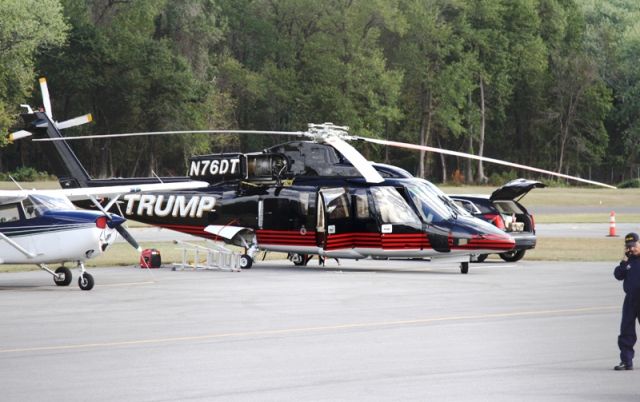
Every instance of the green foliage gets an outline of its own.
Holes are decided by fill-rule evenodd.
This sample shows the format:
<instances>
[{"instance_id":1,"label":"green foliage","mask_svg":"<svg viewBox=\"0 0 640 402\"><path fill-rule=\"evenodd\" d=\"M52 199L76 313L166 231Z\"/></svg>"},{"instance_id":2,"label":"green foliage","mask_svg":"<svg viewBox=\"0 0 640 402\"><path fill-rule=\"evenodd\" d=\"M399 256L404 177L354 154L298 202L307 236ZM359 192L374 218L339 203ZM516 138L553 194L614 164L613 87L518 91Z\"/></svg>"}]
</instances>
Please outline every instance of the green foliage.
<instances>
[{"instance_id":1,"label":"green foliage","mask_svg":"<svg viewBox=\"0 0 640 402\"><path fill-rule=\"evenodd\" d=\"M492 173L489 177L489 184L493 186L501 186L505 184L510 181L514 180L521 177L516 171L510 170L500 173Z\"/></svg>"},{"instance_id":2,"label":"green foliage","mask_svg":"<svg viewBox=\"0 0 640 402\"><path fill-rule=\"evenodd\" d=\"M637 179L630 179L617 184L617 187L622 189L627 188L640 188L640 179L636 178Z\"/></svg>"},{"instance_id":3,"label":"green foliage","mask_svg":"<svg viewBox=\"0 0 640 402\"><path fill-rule=\"evenodd\" d=\"M29 167L21 167L16 170L17 171L5 173L0 172L0 181L8 181L12 178L19 182L28 182L48 180L52 180L54 178L46 172L42 171L37 171L36 169Z\"/></svg>"},{"instance_id":4,"label":"green foliage","mask_svg":"<svg viewBox=\"0 0 640 402\"><path fill-rule=\"evenodd\" d=\"M93 134L140 131L217 128L304 130L307 123L328 121L349 126L357 134L448 148L507 160L588 177L621 177L640 162L640 62L640 5L635 0L373 0L369 1L259 0L147 0L125 1L97 0L5 0L0 3L0 134L13 124L19 103L40 104L39 93L30 94L38 75L48 76L55 118L59 121L91 111L95 123L71 130L69 134ZM283 139L264 136L218 136L194 135L117 141L89 141L72 145L94 177L184 173L185 163L191 154L224 151L255 151ZM427 177L448 180L458 168L457 179L482 176L478 163L430 155L370 146L361 148L368 158L400 164ZM48 168L35 147L5 147L0 157L0 169L12 169L27 164L40 171ZM485 164L492 184L499 185L516 175L501 168Z\"/></svg>"},{"instance_id":5,"label":"green foliage","mask_svg":"<svg viewBox=\"0 0 640 402\"><path fill-rule=\"evenodd\" d=\"M18 105L23 102L35 80L34 67L36 56L64 43L68 28L62 17L62 8L58 0L1 0L0 5L0 134L3 138L8 128L13 122ZM0 141L0 147L4 141Z\"/></svg>"}]
</instances>

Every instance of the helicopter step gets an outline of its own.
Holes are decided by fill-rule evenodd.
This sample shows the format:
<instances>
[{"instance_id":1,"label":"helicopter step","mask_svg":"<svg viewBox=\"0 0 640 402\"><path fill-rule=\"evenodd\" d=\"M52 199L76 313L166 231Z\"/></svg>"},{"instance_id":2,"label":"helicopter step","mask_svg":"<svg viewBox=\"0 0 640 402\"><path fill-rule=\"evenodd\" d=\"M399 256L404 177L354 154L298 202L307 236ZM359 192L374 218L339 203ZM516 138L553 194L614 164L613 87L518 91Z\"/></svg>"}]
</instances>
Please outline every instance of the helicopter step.
<instances>
[{"instance_id":1,"label":"helicopter step","mask_svg":"<svg viewBox=\"0 0 640 402\"><path fill-rule=\"evenodd\" d=\"M206 247L182 241L174 241L174 243L181 246L182 256L182 263L173 263L173 270L183 270L187 269L196 270L217 270L239 272L244 264L246 268L246 262L243 264L242 258L248 256L240 254L220 245L215 244L211 244L210 247Z\"/></svg>"}]
</instances>

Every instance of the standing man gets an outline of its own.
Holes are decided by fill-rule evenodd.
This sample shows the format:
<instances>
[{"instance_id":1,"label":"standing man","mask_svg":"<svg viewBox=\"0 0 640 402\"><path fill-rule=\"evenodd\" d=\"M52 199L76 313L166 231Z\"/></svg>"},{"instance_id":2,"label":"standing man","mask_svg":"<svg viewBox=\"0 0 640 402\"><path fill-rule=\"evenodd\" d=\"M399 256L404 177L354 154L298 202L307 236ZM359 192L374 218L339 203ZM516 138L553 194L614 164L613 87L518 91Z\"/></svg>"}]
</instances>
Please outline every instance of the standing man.
<instances>
[{"instance_id":1,"label":"standing man","mask_svg":"<svg viewBox=\"0 0 640 402\"><path fill-rule=\"evenodd\" d=\"M636 319L640 322L640 238L637 233L630 233L625 236L625 255L621 262L614 270L614 275L616 279L623 280L623 287L625 294L625 298L623 304L620 334L618 338L618 345L620 349L620 364L614 367L615 371L628 370L633 370L634 346L637 340L635 324Z\"/></svg>"}]
</instances>

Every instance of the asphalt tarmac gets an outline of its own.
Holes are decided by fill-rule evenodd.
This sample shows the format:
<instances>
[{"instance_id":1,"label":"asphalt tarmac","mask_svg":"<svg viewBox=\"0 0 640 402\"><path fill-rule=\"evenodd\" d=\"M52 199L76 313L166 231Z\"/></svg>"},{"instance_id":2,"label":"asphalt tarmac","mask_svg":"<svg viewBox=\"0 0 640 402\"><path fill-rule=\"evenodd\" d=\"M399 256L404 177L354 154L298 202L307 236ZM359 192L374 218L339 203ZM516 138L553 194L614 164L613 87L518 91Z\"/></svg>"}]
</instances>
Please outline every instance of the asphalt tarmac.
<instances>
[{"instance_id":1,"label":"asphalt tarmac","mask_svg":"<svg viewBox=\"0 0 640 402\"><path fill-rule=\"evenodd\" d=\"M533 262L472 264L468 275L460 274L457 266L416 261L353 261L329 262L327 268L320 268L315 260L307 268L295 268L287 261L262 262L243 272L148 270L130 267L92 269L97 285L89 292L79 290L75 280L68 288L56 287L49 276L39 271L0 274L0 388L3 401L308 401L358 400L365 401L638 401L640 397L640 370L616 373L611 368L618 363L617 335L623 294L620 284L612 276L613 263L583 263Z\"/></svg>"}]
</instances>

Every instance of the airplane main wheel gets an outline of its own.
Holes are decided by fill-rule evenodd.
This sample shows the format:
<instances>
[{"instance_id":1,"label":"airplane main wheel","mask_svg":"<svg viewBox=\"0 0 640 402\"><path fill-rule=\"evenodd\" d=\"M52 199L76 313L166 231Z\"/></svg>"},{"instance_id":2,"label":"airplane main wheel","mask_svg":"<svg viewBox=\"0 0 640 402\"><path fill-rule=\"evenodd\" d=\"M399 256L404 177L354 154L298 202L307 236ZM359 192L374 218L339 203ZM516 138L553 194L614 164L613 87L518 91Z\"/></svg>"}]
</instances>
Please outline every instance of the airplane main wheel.
<instances>
[{"instance_id":1,"label":"airplane main wheel","mask_svg":"<svg viewBox=\"0 0 640 402\"><path fill-rule=\"evenodd\" d=\"M249 255L245 254L243 254L240 258L240 268L243 269L250 269L252 266L253 260Z\"/></svg>"},{"instance_id":2,"label":"airplane main wheel","mask_svg":"<svg viewBox=\"0 0 640 402\"><path fill-rule=\"evenodd\" d=\"M91 290L94 286L94 280L91 274L85 272L84 274L81 274L78 280L78 284L81 290Z\"/></svg>"},{"instance_id":3,"label":"airplane main wheel","mask_svg":"<svg viewBox=\"0 0 640 402\"><path fill-rule=\"evenodd\" d=\"M522 250L514 250L504 253L500 253L499 255L504 261L511 262L516 262L523 258L525 254L526 250L520 249Z\"/></svg>"},{"instance_id":4,"label":"airplane main wheel","mask_svg":"<svg viewBox=\"0 0 640 402\"><path fill-rule=\"evenodd\" d=\"M56 269L55 273L58 275L62 275L62 278L57 277L59 276L54 276L54 283L59 286L67 286L71 283L72 279L72 275L71 270L65 267L60 267Z\"/></svg>"},{"instance_id":5,"label":"airplane main wheel","mask_svg":"<svg viewBox=\"0 0 640 402\"><path fill-rule=\"evenodd\" d=\"M460 266L461 272L463 274L467 274L469 270L469 262L462 262Z\"/></svg>"}]
</instances>

